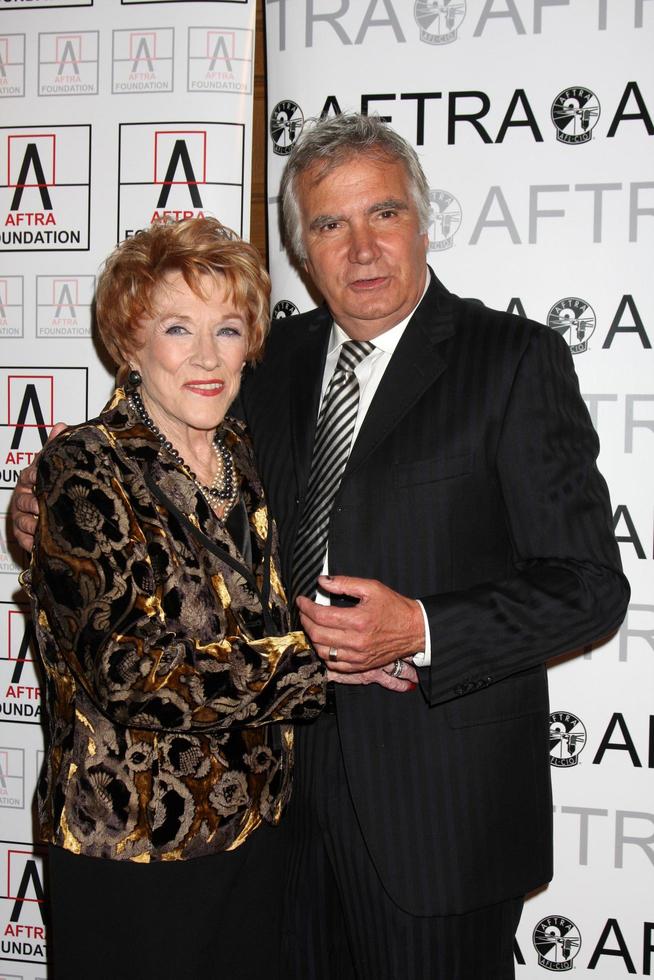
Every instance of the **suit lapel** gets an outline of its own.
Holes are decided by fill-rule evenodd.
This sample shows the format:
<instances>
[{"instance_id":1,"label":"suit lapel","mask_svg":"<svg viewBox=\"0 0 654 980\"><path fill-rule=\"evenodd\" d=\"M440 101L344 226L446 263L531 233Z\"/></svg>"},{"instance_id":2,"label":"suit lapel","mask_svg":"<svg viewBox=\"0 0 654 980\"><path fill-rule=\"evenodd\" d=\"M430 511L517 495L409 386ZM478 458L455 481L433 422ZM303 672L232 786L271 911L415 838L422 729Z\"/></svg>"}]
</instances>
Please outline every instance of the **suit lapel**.
<instances>
[{"instance_id":1,"label":"suit lapel","mask_svg":"<svg viewBox=\"0 0 654 980\"><path fill-rule=\"evenodd\" d=\"M318 312L315 320L307 329L301 342L294 351L291 362L291 381L290 385L292 442L298 493L302 493L307 483L321 393L321 384L331 327L331 317L326 308L321 308Z\"/></svg>"},{"instance_id":2,"label":"suit lapel","mask_svg":"<svg viewBox=\"0 0 654 980\"><path fill-rule=\"evenodd\" d=\"M432 279L428 290L407 326L379 385L351 452L343 479L353 472L392 430L446 368L446 361L438 346L453 333L455 328L451 295L431 272Z\"/></svg>"}]
</instances>

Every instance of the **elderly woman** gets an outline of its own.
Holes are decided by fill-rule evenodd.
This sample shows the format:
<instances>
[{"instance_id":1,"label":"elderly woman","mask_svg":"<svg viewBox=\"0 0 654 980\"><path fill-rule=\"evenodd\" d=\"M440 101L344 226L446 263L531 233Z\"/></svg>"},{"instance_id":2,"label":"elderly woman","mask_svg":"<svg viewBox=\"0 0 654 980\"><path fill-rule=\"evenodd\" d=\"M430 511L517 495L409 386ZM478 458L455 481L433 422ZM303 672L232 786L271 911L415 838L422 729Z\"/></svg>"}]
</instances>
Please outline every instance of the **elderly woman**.
<instances>
[{"instance_id":1,"label":"elderly woman","mask_svg":"<svg viewBox=\"0 0 654 980\"><path fill-rule=\"evenodd\" d=\"M238 392L243 367L260 356L268 322L269 279L255 250L211 218L156 225L121 244L108 260L98 283L96 315L101 338L119 367L119 387L98 419L68 429L43 450L36 483L40 517L31 565L22 580L31 597L45 677L48 747L38 795L41 832L48 843L56 978L126 980L133 977L242 978L273 974L283 849L278 821L288 796L293 736L288 722L315 717L324 702L323 672L303 633L290 631L286 601L277 570L277 541L243 425L225 414Z\"/></svg>"}]
</instances>

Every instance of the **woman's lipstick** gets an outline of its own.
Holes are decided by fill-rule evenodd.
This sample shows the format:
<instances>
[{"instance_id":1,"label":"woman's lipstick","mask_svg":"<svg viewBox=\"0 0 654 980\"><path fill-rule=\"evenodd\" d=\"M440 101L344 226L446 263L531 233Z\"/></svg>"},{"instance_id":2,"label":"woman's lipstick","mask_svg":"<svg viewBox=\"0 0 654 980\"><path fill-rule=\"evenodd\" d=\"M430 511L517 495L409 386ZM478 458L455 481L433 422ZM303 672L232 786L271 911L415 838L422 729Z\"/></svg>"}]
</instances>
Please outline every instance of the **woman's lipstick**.
<instances>
[{"instance_id":1,"label":"woman's lipstick","mask_svg":"<svg viewBox=\"0 0 654 980\"><path fill-rule=\"evenodd\" d=\"M224 380L220 379L197 380L193 379L185 383L183 387L196 394L206 397L215 397L221 394L225 386Z\"/></svg>"}]
</instances>

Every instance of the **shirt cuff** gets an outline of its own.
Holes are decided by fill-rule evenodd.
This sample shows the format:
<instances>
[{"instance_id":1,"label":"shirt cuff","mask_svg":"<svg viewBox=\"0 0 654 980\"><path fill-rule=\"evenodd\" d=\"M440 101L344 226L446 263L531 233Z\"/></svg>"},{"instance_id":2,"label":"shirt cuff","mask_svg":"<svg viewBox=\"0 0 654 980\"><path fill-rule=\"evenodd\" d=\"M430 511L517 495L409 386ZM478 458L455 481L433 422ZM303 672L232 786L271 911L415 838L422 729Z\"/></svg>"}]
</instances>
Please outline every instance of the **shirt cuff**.
<instances>
[{"instance_id":1,"label":"shirt cuff","mask_svg":"<svg viewBox=\"0 0 654 980\"><path fill-rule=\"evenodd\" d=\"M424 651L416 652L413 656L413 662L416 667L428 667L431 663L431 641L429 624L424 606L420 600L416 600L422 612L424 623L425 645Z\"/></svg>"}]
</instances>

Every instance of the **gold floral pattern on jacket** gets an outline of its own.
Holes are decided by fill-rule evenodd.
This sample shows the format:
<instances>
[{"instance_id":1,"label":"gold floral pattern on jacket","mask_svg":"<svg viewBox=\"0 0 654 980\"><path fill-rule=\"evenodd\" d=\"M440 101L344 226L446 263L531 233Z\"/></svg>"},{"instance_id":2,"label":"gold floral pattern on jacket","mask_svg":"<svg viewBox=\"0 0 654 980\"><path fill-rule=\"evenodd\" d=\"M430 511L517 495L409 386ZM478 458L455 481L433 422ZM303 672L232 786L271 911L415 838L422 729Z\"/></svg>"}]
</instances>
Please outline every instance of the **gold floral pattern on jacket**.
<instances>
[{"instance_id":1,"label":"gold floral pattern on jacket","mask_svg":"<svg viewBox=\"0 0 654 980\"><path fill-rule=\"evenodd\" d=\"M249 520L251 566L208 506L185 468L175 463L131 411L120 388L100 418L70 429L43 450L37 478L40 519L31 565L22 581L30 594L45 677L46 761L37 792L42 838L80 854L135 861L176 860L237 847L262 821L277 823L290 793L292 733L289 721L314 717L324 704L324 672L303 633L292 630L277 567L276 528L268 513L243 424L227 419L221 428L241 478L241 495Z\"/></svg>"}]
</instances>

